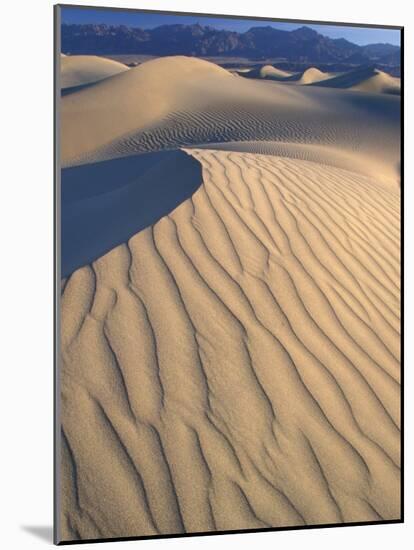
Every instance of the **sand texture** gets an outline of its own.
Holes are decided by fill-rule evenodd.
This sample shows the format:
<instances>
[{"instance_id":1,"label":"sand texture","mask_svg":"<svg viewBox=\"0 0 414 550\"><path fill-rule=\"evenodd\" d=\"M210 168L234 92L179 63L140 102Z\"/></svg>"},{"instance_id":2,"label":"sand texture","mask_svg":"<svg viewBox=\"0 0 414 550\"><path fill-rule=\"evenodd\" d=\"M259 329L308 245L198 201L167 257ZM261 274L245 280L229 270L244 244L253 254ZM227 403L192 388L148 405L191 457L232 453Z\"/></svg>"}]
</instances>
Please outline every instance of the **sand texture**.
<instances>
[{"instance_id":1,"label":"sand texture","mask_svg":"<svg viewBox=\"0 0 414 550\"><path fill-rule=\"evenodd\" d=\"M67 267L61 286L61 539L70 540L387 520L400 518L400 273L399 96L329 87L299 86L240 77L206 61L178 57L152 60L61 98L64 209L63 233L77 230L79 246L65 245L62 260Z\"/></svg>"},{"instance_id":2,"label":"sand texture","mask_svg":"<svg viewBox=\"0 0 414 550\"><path fill-rule=\"evenodd\" d=\"M285 144L327 146L350 159L350 167L355 161L369 173L382 180L398 180L400 151L399 120L400 101L398 97L318 87L296 86L240 78L209 62L193 58L176 57L156 59L66 97L62 100L62 164L66 166L162 149L174 149L185 146L195 146L218 142L275 141Z\"/></svg>"}]
</instances>

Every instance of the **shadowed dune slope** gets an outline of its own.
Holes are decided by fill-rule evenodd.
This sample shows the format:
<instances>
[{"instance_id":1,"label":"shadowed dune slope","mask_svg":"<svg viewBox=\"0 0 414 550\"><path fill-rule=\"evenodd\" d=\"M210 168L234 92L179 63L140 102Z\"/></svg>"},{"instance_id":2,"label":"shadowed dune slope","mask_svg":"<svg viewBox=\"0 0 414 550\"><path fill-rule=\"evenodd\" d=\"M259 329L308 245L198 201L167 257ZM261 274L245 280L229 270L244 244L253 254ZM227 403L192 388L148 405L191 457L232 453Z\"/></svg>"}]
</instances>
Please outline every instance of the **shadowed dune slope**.
<instances>
[{"instance_id":1,"label":"shadowed dune slope","mask_svg":"<svg viewBox=\"0 0 414 550\"><path fill-rule=\"evenodd\" d=\"M113 60L91 55L79 55L69 56L61 55L61 89L72 88L96 82L129 70L128 67L123 64Z\"/></svg>"},{"instance_id":2,"label":"shadowed dune slope","mask_svg":"<svg viewBox=\"0 0 414 550\"><path fill-rule=\"evenodd\" d=\"M63 284L61 313L62 369L62 514L62 540L369 521L399 518L400 409L399 404L399 280L399 190L379 187L373 178L316 162L242 152L195 149L186 151L202 164L203 184L173 211L91 264L75 271Z\"/></svg>"},{"instance_id":3,"label":"shadowed dune slope","mask_svg":"<svg viewBox=\"0 0 414 550\"><path fill-rule=\"evenodd\" d=\"M193 194L202 182L200 163L182 151L167 151L124 158L99 163L64 169L61 177L62 200L61 223L61 266L62 276L66 277L76 269L91 262L118 245L125 242L137 232L156 222Z\"/></svg>"},{"instance_id":4,"label":"shadowed dune slope","mask_svg":"<svg viewBox=\"0 0 414 550\"><path fill-rule=\"evenodd\" d=\"M385 179L398 179L399 143L400 138L399 117L400 101L398 97L308 86L286 86L280 83L240 78L209 62L193 58L175 57L153 60L62 99L62 161L66 166L83 162L94 162L131 154L220 142L253 141L272 141L305 144L329 145L349 154L361 165L366 162L368 176L372 171L369 164L375 159L375 172Z\"/></svg>"},{"instance_id":5,"label":"shadowed dune slope","mask_svg":"<svg viewBox=\"0 0 414 550\"><path fill-rule=\"evenodd\" d=\"M352 86L352 90L357 90L367 92L383 93L399 95L401 92L401 83L400 78L393 77L381 71L377 70L374 75L364 81Z\"/></svg>"},{"instance_id":6,"label":"shadowed dune slope","mask_svg":"<svg viewBox=\"0 0 414 550\"><path fill-rule=\"evenodd\" d=\"M349 89L356 91L361 91L373 93L382 93L396 95L400 95L400 79L389 75L372 67L362 67L323 81L319 83L314 81L313 85L336 88Z\"/></svg>"}]
</instances>

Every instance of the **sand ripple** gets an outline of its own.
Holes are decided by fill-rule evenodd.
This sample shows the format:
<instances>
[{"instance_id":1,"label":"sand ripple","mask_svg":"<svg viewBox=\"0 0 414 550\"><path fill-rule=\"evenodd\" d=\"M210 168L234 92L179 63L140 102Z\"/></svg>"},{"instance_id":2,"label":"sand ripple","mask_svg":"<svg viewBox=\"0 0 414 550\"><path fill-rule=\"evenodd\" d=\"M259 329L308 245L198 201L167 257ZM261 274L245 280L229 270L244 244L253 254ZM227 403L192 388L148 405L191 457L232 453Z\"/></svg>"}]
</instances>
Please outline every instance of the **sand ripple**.
<instances>
[{"instance_id":1,"label":"sand ripple","mask_svg":"<svg viewBox=\"0 0 414 550\"><path fill-rule=\"evenodd\" d=\"M399 190L379 187L374 179L344 169L299 159L221 150L195 149L187 151L203 165L203 185L171 213L89 265L74 272L62 287L62 536L66 539L143 535L362 521L399 518L400 406L399 374L400 328Z\"/></svg>"}]
</instances>

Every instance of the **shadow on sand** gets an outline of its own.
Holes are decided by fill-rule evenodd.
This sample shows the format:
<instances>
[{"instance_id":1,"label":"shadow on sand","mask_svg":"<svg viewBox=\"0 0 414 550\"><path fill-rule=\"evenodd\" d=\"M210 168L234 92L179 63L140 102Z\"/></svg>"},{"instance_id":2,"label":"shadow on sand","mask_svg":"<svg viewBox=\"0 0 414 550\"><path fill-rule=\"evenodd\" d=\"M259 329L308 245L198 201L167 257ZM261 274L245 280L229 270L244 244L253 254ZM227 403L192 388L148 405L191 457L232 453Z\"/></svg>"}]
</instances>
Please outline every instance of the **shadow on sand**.
<instances>
[{"instance_id":1,"label":"shadow on sand","mask_svg":"<svg viewBox=\"0 0 414 550\"><path fill-rule=\"evenodd\" d=\"M139 231L155 223L195 193L202 181L202 170L199 162L183 151L175 150L133 156L63 169L61 177L61 263L62 277L66 277L78 268L93 261L118 245L125 242Z\"/></svg>"}]
</instances>

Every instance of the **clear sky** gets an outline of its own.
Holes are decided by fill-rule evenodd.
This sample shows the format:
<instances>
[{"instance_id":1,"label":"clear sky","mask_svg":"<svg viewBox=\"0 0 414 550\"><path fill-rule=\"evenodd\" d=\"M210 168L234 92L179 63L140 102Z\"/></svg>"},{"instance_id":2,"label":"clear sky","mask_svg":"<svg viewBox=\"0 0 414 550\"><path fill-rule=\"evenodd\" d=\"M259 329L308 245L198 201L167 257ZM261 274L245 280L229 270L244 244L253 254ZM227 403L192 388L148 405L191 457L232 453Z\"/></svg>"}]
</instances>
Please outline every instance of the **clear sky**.
<instances>
[{"instance_id":1,"label":"clear sky","mask_svg":"<svg viewBox=\"0 0 414 550\"><path fill-rule=\"evenodd\" d=\"M305 25L330 38L344 38L356 44L388 43L400 46L400 31L392 29L357 27L351 27L336 25L317 25L305 23L296 23L264 21L255 19L236 19L216 17L158 14L153 14L136 11L129 11L86 9L81 9L69 7L62 7L62 23L91 23L96 24L105 23L109 25L124 25L133 27L152 28L167 24L193 24L198 22L202 25L208 25L218 29L234 30L240 32L244 32L254 26L270 26L283 30L292 30L301 26Z\"/></svg>"}]
</instances>

